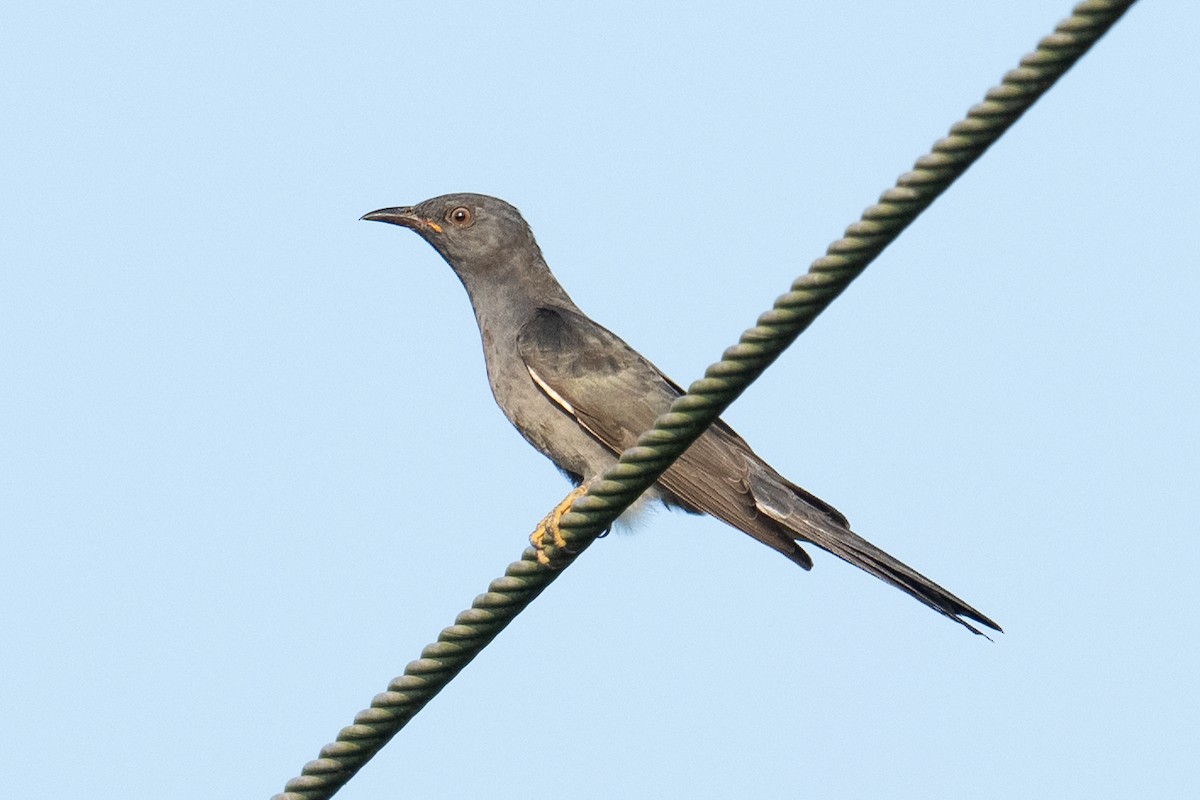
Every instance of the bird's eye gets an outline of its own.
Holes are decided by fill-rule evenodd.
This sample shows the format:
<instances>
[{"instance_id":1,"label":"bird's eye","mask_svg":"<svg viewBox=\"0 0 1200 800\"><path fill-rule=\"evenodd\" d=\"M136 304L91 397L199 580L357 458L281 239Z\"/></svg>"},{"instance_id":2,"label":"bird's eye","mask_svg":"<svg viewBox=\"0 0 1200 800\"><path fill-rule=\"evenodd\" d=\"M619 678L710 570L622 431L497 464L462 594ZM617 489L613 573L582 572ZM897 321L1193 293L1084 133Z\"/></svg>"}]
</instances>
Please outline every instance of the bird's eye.
<instances>
[{"instance_id":1,"label":"bird's eye","mask_svg":"<svg viewBox=\"0 0 1200 800\"><path fill-rule=\"evenodd\" d=\"M464 206L460 206L452 209L446 214L446 220L458 227L468 227L473 221L473 215L470 209Z\"/></svg>"}]
</instances>

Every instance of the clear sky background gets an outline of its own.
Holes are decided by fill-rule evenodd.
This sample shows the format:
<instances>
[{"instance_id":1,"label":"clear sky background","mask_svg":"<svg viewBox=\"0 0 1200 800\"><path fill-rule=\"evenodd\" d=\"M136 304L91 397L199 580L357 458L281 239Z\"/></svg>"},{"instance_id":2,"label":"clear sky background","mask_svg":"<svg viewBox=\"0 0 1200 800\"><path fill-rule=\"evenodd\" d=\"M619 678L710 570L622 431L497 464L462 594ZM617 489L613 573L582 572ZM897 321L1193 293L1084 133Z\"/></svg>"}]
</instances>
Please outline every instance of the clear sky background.
<instances>
[{"instance_id":1,"label":"clear sky background","mask_svg":"<svg viewBox=\"0 0 1200 800\"><path fill-rule=\"evenodd\" d=\"M1070 10L1067 3L707 3L9 4L0 14L0 608L0 737L6 797L266 798L281 787L523 550L527 533L569 486L509 428L488 392L475 323L462 289L435 252L408 231L357 221L363 212L451 191L496 193L521 207L574 300L685 384L696 378L846 226ZM725 416L776 468L846 512L858 531L992 615L1009 631L990 644L826 554L810 574L718 522L660 512L633 534L602 539L348 785L347 799L499 797L1185 798L1200 795L1197 667L1200 313L1196 3L1144 1L868 271Z\"/></svg>"}]
</instances>

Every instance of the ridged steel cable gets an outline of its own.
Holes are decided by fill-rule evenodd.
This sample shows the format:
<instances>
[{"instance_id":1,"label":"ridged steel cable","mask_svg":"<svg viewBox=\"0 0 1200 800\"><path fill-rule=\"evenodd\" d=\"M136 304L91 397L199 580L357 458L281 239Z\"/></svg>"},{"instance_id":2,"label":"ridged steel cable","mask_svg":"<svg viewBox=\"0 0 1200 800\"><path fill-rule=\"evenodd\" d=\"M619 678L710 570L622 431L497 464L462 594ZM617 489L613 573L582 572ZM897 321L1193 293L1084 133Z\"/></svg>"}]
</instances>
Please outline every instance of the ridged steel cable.
<instances>
[{"instance_id":1,"label":"ridged steel cable","mask_svg":"<svg viewBox=\"0 0 1200 800\"><path fill-rule=\"evenodd\" d=\"M541 567L530 548L444 631L363 711L293 779L272 800L320 800L331 797L506 626L650 485L791 342L912 222L1109 29L1136 0L1088 0L1077 5L1069 17L994 88L924 156L827 250L751 328L677 401L599 481L593 482L562 519L560 529L572 552L550 551L555 568Z\"/></svg>"}]
</instances>

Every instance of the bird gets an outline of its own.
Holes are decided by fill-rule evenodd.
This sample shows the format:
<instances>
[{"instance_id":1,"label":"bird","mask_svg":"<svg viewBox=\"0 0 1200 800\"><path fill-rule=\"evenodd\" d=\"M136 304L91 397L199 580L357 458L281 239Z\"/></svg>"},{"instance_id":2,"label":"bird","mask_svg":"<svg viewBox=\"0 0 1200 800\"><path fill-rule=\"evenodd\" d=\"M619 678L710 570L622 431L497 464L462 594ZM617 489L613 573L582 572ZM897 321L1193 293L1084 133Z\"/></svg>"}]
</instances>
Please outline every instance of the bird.
<instances>
[{"instance_id":1,"label":"bird","mask_svg":"<svg viewBox=\"0 0 1200 800\"><path fill-rule=\"evenodd\" d=\"M381 208L360 217L412 229L443 257L465 288L478 323L489 384L498 405L518 432L578 487L556 511L558 518L587 483L605 472L684 391L638 351L582 312L552 273L528 223L514 206L494 196L453 192L412 205ZM814 563L802 544L812 544L886 582L978 635L983 633L973 623L1001 632L1000 626L966 602L853 532L846 517L839 510L788 480L758 456L730 426L719 418L664 472L643 498L689 512L708 514L740 530L809 571ZM541 551L543 541L535 531L534 543Z\"/></svg>"}]
</instances>

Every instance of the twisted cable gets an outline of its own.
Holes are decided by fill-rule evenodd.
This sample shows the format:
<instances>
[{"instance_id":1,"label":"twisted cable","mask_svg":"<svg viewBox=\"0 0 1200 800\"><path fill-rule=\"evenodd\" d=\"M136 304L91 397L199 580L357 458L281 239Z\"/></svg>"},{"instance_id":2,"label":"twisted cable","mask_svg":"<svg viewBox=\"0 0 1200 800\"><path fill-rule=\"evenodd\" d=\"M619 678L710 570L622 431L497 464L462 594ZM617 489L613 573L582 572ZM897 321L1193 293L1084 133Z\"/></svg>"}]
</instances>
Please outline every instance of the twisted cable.
<instances>
[{"instance_id":1,"label":"twisted cable","mask_svg":"<svg viewBox=\"0 0 1200 800\"><path fill-rule=\"evenodd\" d=\"M606 474L592 482L561 519L560 529L568 547L548 550L553 567L540 566L531 548L481 595L412 662L353 721L272 800L323 800L332 796L491 641L656 479L901 232L977 159L1116 22L1135 0L1085 0L993 89L925 155L852 224L787 292L704 373Z\"/></svg>"}]
</instances>

